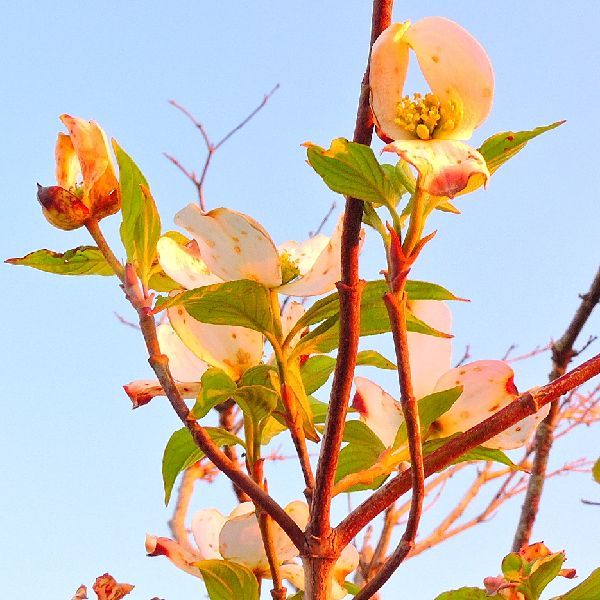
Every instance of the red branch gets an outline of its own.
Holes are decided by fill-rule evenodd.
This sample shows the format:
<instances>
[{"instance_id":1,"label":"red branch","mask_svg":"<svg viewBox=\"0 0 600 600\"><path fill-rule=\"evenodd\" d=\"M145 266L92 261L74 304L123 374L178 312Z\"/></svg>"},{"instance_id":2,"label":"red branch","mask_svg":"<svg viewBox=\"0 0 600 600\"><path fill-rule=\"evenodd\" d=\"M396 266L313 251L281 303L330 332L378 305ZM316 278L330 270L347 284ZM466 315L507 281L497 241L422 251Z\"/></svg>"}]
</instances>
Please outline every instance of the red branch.
<instances>
[{"instance_id":1,"label":"red branch","mask_svg":"<svg viewBox=\"0 0 600 600\"><path fill-rule=\"evenodd\" d=\"M426 457L424 461L424 470L426 477L443 469L469 450L484 443L524 418L536 412L543 406L600 374L600 353L549 384L523 394L506 407L464 433L450 440L444 445ZM336 547L344 548L360 530L395 501L401 495L411 488L411 474L409 470L403 472L384 485L346 517L334 530Z\"/></svg>"}]
</instances>

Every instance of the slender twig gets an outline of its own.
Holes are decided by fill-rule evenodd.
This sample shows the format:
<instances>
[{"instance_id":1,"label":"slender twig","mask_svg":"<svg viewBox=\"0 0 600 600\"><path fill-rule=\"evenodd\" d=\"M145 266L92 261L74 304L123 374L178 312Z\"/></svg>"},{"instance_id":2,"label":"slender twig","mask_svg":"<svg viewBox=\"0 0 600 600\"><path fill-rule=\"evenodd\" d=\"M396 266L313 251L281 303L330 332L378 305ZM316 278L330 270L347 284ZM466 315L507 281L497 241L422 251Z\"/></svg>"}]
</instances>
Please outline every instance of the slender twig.
<instances>
[{"instance_id":1,"label":"slender twig","mask_svg":"<svg viewBox=\"0 0 600 600\"><path fill-rule=\"evenodd\" d=\"M482 444L524 418L535 413L547 404L579 386L594 377L600 374L600 353L550 383L522 394L510 404L493 415L470 429L466 432L451 439L441 447L424 458L424 475L428 476L443 469L467 451ZM335 545L342 548L367 524L390 505L402 494L409 490L411 485L411 474L408 470L399 474L375 492L344 519L340 523L334 530Z\"/></svg>"},{"instance_id":2,"label":"slender twig","mask_svg":"<svg viewBox=\"0 0 600 600\"><path fill-rule=\"evenodd\" d=\"M364 283L359 278L358 264L360 231L363 211L363 202L354 198L347 198L343 225L341 249L341 280L338 284L340 303L340 343L332 385L329 407L316 473L316 482L308 531L317 540L327 536L330 531L330 513L333 485L348 407L357 353L360 328L360 301ZM366 70L362 81L354 134L354 142L370 145L372 139L373 117L369 102L369 69L370 49L379 35L391 22L393 0L373 0L371 36Z\"/></svg>"},{"instance_id":3,"label":"slender twig","mask_svg":"<svg viewBox=\"0 0 600 600\"><path fill-rule=\"evenodd\" d=\"M231 433L235 433L236 427L235 412L236 406L234 402L230 400L216 407L219 414L219 426ZM229 459L235 464L239 465L239 462L235 446L224 446L224 452ZM239 503L251 501L249 497L242 489L240 489L237 485L233 484L233 490Z\"/></svg>"},{"instance_id":4,"label":"slender twig","mask_svg":"<svg viewBox=\"0 0 600 600\"><path fill-rule=\"evenodd\" d=\"M326 224L330 218L337 205L335 201L333 201L328 211L323 218L318 226L315 231L309 232L309 237L312 238L318 235Z\"/></svg>"},{"instance_id":5,"label":"slender twig","mask_svg":"<svg viewBox=\"0 0 600 600\"><path fill-rule=\"evenodd\" d=\"M165 153L165 157L169 160L193 183L197 190L200 207L205 212L204 182L214 153L236 133L246 125L267 103L280 86L277 84L269 93L265 94L262 101L253 111L216 143L212 142L203 124L196 119L189 111L174 100L168 102L183 113L194 125L200 132L204 141L207 151L207 155L199 178L194 171L188 171L176 158L169 154Z\"/></svg>"},{"instance_id":6,"label":"slender twig","mask_svg":"<svg viewBox=\"0 0 600 600\"><path fill-rule=\"evenodd\" d=\"M138 314L140 328L148 350L149 362L174 410L182 422L189 430L195 443L213 463L221 471L250 497L254 503L266 511L282 528L298 549L303 549L305 545L304 533L282 507L225 455L221 449L214 443L204 428L194 420L189 418L190 412L175 383L168 366L168 357L161 352L158 340L156 326L151 307L152 298L143 293L133 266L129 265L123 269L105 240L96 221L90 221L86 226L99 248L122 282L122 287L127 298Z\"/></svg>"},{"instance_id":7,"label":"slender twig","mask_svg":"<svg viewBox=\"0 0 600 600\"><path fill-rule=\"evenodd\" d=\"M518 552L522 546L529 542L532 530L539 508L549 456L553 441L553 436L557 421L559 397L551 403L550 412L537 429L534 443L535 453L531 475L512 546L513 551ZM599 269L587 294L582 296L582 300L563 336L552 345L552 370L549 376L551 382L564 374L574 354L573 346L576 340L595 307L600 301L600 269Z\"/></svg>"},{"instance_id":8,"label":"slender twig","mask_svg":"<svg viewBox=\"0 0 600 600\"><path fill-rule=\"evenodd\" d=\"M425 490L421 432L416 400L413 393L410 373L408 347L406 331L406 298L403 291L403 283L400 283L400 289L384 294L384 300L388 313L392 330L398 366L398 373L401 395L401 404L407 429L407 436L411 461L411 483L412 493L408 519L405 530L396 549L355 597L358 600L371 598L384 584L408 555L414 545L422 512Z\"/></svg>"}]
</instances>

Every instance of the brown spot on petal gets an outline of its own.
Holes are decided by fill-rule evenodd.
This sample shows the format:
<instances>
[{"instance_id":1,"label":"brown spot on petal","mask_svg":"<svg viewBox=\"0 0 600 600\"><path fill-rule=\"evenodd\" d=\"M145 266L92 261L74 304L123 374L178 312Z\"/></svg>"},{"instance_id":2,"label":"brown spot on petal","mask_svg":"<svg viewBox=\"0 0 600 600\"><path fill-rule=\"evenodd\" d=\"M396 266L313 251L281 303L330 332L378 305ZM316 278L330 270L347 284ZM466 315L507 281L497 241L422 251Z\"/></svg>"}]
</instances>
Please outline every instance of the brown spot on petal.
<instances>
[{"instance_id":1,"label":"brown spot on petal","mask_svg":"<svg viewBox=\"0 0 600 600\"><path fill-rule=\"evenodd\" d=\"M486 87L482 89L482 94L484 98L488 98L492 96L493 92L491 88L487 87Z\"/></svg>"},{"instance_id":2,"label":"brown spot on petal","mask_svg":"<svg viewBox=\"0 0 600 600\"><path fill-rule=\"evenodd\" d=\"M439 63L440 59L441 58L437 55L433 55L432 54L431 59L434 63Z\"/></svg>"},{"instance_id":3,"label":"brown spot on petal","mask_svg":"<svg viewBox=\"0 0 600 600\"><path fill-rule=\"evenodd\" d=\"M514 377L511 377L507 380L506 385L506 390L509 394L514 395L518 395L518 390L514 382Z\"/></svg>"},{"instance_id":4,"label":"brown spot on petal","mask_svg":"<svg viewBox=\"0 0 600 600\"><path fill-rule=\"evenodd\" d=\"M492 413L496 411L501 406L499 405L501 404L497 403L490 407L489 412Z\"/></svg>"},{"instance_id":5,"label":"brown spot on petal","mask_svg":"<svg viewBox=\"0 0 600 600\"><path fill-rule=\"evenodd\" d=\"M213 248L216 244L213 240L204 240L206 244L209 248Z\"/></svg>"},{"instance_id":6,"label":"brown spot on petal","mask_svg":"<svg viewBox=\"0 0 600 600\"><path fill-rule=\"evenodd\" d=\"M356 409L362 416L368 416L368 411L367 406L362 395L358 392L356 392L353 399L352 403L352 407Z\"/></svg>"},{"instance_id":7,"label":"brown spot on petal","mask_svg":"<svg viewBox=\"0 0 600 600\"><path fill-rule=\"evenodd\" d=\"M241 247L239 245L235 245L233 249L236 254L241 254Z\"/></svg>"}]
</instances>

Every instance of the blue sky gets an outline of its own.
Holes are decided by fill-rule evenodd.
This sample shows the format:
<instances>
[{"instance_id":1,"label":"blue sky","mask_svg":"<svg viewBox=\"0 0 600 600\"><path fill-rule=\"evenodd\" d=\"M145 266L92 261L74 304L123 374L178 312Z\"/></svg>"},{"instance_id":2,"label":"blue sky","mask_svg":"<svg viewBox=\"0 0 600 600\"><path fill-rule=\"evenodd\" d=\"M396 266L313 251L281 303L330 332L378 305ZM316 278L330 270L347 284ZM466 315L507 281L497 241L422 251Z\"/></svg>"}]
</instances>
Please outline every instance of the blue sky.
<instances>
[{"instance_id":1,"label":"blue sky","mask_svg":"<svg viewBox=\"0 0 600 600\"><path fill-rule=\"evenodd\" d=\"M205 154L199 134L167 101L174 98L200 118L215 139L239 122L277 82L282 86L262 112L214 156L206 187L208 207L225 205L248 213L263 223L277 241L306 238L335 199L339 211L343 203L325 187L306 164L301 142L309 140L326 146L333 137L352 135L357 99L368 47L371 2L355 0L233 3L180 1L172 3L122 2L4 3L0 33L5 51L0 67L1 127L4 136L2 257L19 256L39 248L62 250L89 242L82 231L62 233L46 224L35 198L35 183L53 183L53 151L61 112L95 119L138 161L151 185L166 227L171 228L172 214L195 198L193 188L161 153L173 153L187 166L199 168ZM78 585L106 571L137 586L132 598L164 597L173 600L203 596L202 586L162 560L144 557L144 532L166 534L170 510L163 506L160 462L165 441L180 424L165 402L159 401L133 413L121 385L150 374L140 336L117 320L115 313L133 317L116 284L107 278L62 278L6 265L2 267L3 383L1 528L5 536L1 583L7 597L70 598ZM524 353L560 335L597 269L600 172L597 166L597 117L600 5L589 0L567 5L556 2L398 2L396 21L441 14L462 24L485 45L496 71L495 109L473 139L476 145L497 131L526 129L566 118L567 124L535 141L492 178L488 190L457 201L462 216L439 215L431 226L440 230L413 276L441 283L472 302L454 307L457 358L469 343L473 358L499 358L513 343ZM519 502L513 501L494 520L407 563L396 575L385 598L403 590L426 600L453 586L479 584L484 576L495 574L512 538ZM585 574L597 567L598 509L580 505L581 497L598 498L600 489L584 474L550 482L534 536L556 549L566 548L570 566ZM600 454L596 430L587 430L560 445L553 462ZM517 365L517 384L522 390L545 382L550 367L548 354ZM234 500L225 482L201 489L194 504L230 511ZM364 250L364 277L375 277L384 259L373 235ZM271 488L282 503L301 495L301 489L278 477L274 466ZM582 338L599 332L600 316L593 316ZM108 238L117 242L117 219L105 221ZM380 380L394 392L394 379Z\"/></svg>"}]
</instances>

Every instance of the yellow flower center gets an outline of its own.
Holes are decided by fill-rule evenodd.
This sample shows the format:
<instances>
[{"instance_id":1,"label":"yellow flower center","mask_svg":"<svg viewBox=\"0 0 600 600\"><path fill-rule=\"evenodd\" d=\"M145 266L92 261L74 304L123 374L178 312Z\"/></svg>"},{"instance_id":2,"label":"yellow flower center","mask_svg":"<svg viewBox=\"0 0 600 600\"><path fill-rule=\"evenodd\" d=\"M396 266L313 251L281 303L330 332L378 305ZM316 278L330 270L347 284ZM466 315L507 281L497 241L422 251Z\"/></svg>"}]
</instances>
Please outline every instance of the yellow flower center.
<instances>
[{"instance_id":1,"label":"yellow flower center","mask_svg":"<svg viewBox=\"0 0 600 600\"><path fill-rule=\"evenodd\" d=\"M412 99L408 96L403 97L397 104L395 123L408 132L422 140L426 140L436 137L437 132L453 130L460 119L460 111L455 102L441 102L435 94L429 93L423 96L419 93L415 93Z\"/></svg>"},{"instance_id":2,"label":"yellow flower center","mask_svg":"<svg viewBox=\"0 0 600 600\"><path fill-rule=\"evenodd\" d=\"M300 275L300 272L298 264L298 260L293 258L288 252L285 251L280 254L279 258L281 267L282 275L282 284L285 284L296 278Z\"/></svg>"}]
</instances>

